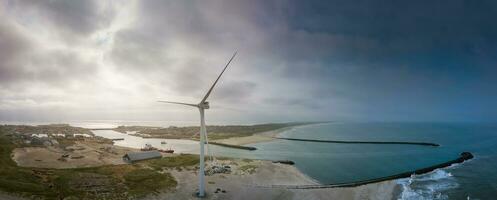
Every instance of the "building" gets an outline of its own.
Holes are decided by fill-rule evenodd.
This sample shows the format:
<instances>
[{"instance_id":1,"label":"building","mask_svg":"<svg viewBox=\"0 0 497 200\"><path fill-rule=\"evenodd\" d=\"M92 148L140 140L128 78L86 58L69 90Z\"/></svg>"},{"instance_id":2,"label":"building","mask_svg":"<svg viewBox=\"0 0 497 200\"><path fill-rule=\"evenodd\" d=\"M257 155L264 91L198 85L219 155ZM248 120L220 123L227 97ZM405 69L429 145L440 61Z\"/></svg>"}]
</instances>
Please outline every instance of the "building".
<instances>
[{"instance_id":1,"label":"building","mask_svg":"<svg viewBox=\"0 0 497 200\"><path fill-rule=\"evenodd\" d=\"M151 151L134 152L130 152L126 154L123 156L123 160L127 162L135 162L137 161L150 159L161 158L162 156L160 152L156 150Z\"/></svg>"}]
</instances>

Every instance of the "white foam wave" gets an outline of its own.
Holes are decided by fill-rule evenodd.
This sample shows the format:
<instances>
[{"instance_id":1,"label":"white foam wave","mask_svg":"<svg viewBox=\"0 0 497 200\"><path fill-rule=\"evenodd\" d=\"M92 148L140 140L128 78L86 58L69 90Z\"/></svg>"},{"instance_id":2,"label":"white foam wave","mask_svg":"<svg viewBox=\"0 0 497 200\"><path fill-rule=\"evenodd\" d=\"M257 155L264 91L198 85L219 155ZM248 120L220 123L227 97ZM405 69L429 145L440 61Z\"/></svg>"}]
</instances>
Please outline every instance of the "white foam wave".
<instances>
[{"instance_id":1,"label":"white foam wave","mask_svg":"<svg viewBox=\"0 0 497 200\"><path fill-rule=\"evenodd\" d=\"M402 186L402 192L399 197L399 200L415 200L448 199L447 195L443 194L444 191L457 188L459 185L456 180L451 173L443 169L438 169L426 174L420 175L412 175L410 178L400 179L396 182Z\"/></svg>"},{"instance_id":2,"label":"white foam wave","mask_svg":"<svg viewBox=\"0 0 497 200\"><path fill-rule=\"evenodd\" d=\"M410 177L413 178L417 181L428 181L432 180L433 181L450 178L450 177L454 176L451 173L446 171L442 169L437 169L429 173L421 175L414 175Z\"/></svg>"}]
</instances>

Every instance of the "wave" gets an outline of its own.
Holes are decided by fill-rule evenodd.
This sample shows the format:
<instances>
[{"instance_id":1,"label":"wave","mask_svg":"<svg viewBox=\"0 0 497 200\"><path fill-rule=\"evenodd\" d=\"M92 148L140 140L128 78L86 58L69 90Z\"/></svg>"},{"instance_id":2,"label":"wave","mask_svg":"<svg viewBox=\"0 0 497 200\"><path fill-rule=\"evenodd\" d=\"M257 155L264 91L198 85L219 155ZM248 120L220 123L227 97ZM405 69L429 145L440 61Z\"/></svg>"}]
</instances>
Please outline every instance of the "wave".
<instances>
[{"instance_id":1,"label":"wave","mask_svg":"<svg viewBox=\"0 0 497 200\"><path fill-rule=\"evenodd\" d=\"M412 174L410 178L398 179L396 183L402 186L402 191L397 200L423 200L442 199L440 200L448 199L448 196L442 193L445 191L458 188L459 186L455 177L449 172L446 170L452 170L456 169L460 167L465 163L470 162L475 159L467 160L461 163L456 163L449 166L441 169L437 169L429 173L420 175L413 175ZM470 199L469 195L467 198Z\"/></svg>"},{"instance_id":2,"label":"wave","mask_svg":"<svg viewBox=\"0 0 497 200\"><path fill-rule=\"evenodd\" d=\"M440 200L448 199L447 195L442 192L460 187L456 180L451 173L446 171L446 169L438 169L426 174L420 175L413 175L409 178L406 178L397 180L397 183L402 186L402 191L398 199L401 200L423 200L442 199Z\"/></svg>"}]
</instances>

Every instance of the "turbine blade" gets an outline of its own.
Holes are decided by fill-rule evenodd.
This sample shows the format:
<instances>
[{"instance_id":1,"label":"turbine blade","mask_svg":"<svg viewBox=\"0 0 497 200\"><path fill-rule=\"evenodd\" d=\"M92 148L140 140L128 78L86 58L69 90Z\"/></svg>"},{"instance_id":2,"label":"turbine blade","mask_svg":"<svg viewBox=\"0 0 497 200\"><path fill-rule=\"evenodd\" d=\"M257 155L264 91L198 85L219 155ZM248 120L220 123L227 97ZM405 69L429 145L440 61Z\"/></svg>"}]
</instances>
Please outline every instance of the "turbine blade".
<instances>
[{"instance_id":1,"label":"turbine blade","mask_svg":"<svg viewBox=\"0 0 497 200\"><path fill-rule=\"evenodd\" d=\"M185 103L179 102L165 101L157 101L163 103L176 104L190 106L197 107L199 106L195 104Z\"/></svg>"},{"instance_id":2,"label":"turbine blade","mask_svg":"<svg viewBox=\"0 0 497 200\"><path fill-rule=\"evenodd\" d=\"M235 52L224 68L213 84L204 97L200 103L204 103L207 99L212 91L214 87L220 78L231 62L234 58L236 56L237 52Z\"/></svg>"}]
</instances>

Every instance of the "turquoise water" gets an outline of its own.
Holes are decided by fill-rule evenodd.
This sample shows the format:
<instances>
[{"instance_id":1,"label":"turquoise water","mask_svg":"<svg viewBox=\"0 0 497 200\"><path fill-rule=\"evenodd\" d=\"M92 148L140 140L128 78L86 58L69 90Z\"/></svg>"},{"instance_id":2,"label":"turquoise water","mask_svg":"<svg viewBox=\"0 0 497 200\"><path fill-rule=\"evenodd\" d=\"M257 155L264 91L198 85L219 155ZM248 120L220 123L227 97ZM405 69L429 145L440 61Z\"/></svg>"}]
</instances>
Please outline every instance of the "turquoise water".
<instances>
[{"instance_id":1,"label":"turquoise water","mask_svg":"<svg viewBox=\"0 0 497 200\"><path fill-rule=\"evenodd\" d=\"M440 147L401 145L355 144L343 144L321 143L279 140L251 145L257 147L257 151L251 152L218 148L213 149L214 154L220 155L264 159L288 159L296 162L296 167L306 174L318 181L325 184L356 181L386 176L429 166L457 158L462 151L470 151L475 155L475 159L462 164L435 171L429 174L403 179L397 181L403 189L400 199L469 199L493 199L497 193L497 124L443 123L330 123L308 126L297 127L280 134L285 137L313 139L390 141L414 141L439 143Z\"/></svg>"}]
</instances>

